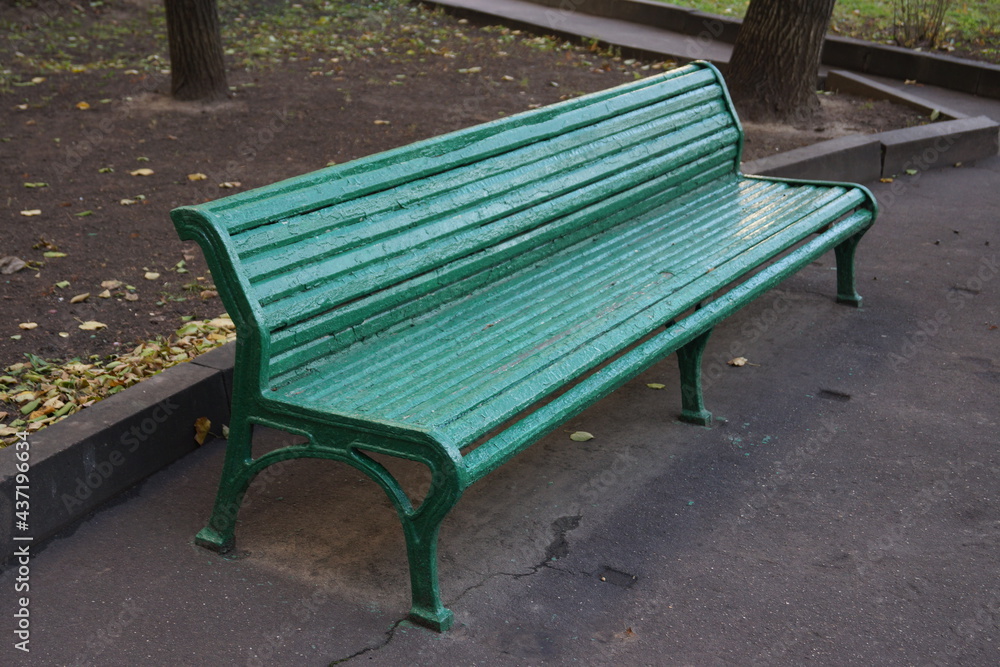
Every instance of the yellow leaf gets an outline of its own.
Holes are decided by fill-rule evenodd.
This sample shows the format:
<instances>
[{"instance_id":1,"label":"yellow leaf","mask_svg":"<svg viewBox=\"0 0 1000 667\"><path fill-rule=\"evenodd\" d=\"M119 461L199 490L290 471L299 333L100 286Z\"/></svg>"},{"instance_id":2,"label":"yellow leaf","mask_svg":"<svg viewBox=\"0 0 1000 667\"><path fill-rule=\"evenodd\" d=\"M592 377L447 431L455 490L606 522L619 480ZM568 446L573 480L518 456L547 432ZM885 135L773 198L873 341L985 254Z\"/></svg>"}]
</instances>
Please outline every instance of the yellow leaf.
<instances>
[{"instance_id":1,"label":"yellow leaf","mask_svg":"<svg viewBox=\"0 0 1000 667\"><path fill-rule=\"evenodd\" d=\"M391 121L385 120L376 120L375 119L374 124L379 125L389 125Z\"/></svg>"},{"instance_id":2,"label":"yellow leaf","mask_svg":"<svg viewBox=\"0 0 1000 667\"><path fill-rule=\"evenodd\" d=\"M144 274L144 278L148 280L157 280L160 276L160 274L156 272L147 272Z\"/></svg>"},{"instance_id":3,"label":"yellow leaf","mask_svg":"<svg viewBox=\"0 0 1000 667\"><path fill-rule=\"evenodd\" d=\"M880 178L880 182L885 183L890 183L894 182L894 179L890 177L883 177L885 178Z\"/></svg>"},{"instance_id":4,"label":"yellow leaf","mask_svg":"<svg viewBox=\"0 0 1000 667\"><path fill-rule=\"evenodd\" d=\"M594 438L594 436L588 432L581 431L577 431L570 435L570 439L577 442L585 442L590 440Z\"/></svg>"},{"instance_id":5,"label":"yellow leaf","mask_svg":"<svg viewBox=\"0 0 1000 667\"><path fill-rule=\"evenodd\" d=\"M206 174L200 173L192 173L187 175L188 180L193 181L199 181L208 179Z\"/></svg>"},{"instance_id":6,"label":"yellow leaf","mask_svg":"<svg viewBox=\"0 0 1000 667\"><path fill-rule=\"evenodd\" d=\"M39 209L35 209L31 210L23 210L19 212L23 216L29 217L41 215L42 211Z\"/></svg>"},{"instance_id":7,"label":"yellow leaf","mask_svg":"<svg viewBox=\"0 0 1000 667\"><path fill-rule=\"evenodd\" d=\"M199 417L195 422L194 426L195 428L195 434L194 438L199 445L203 445L209 433L211 426L211 421L206 417Z\"/></svg>"},{"instance_id":8,"label":"yellow leaf","mask_svg":"<svg viewBox=\"0 0 1000 667\"><path fill-rule=\"evenodd\" d=\"M743 366L747 364L747 359L744 357L737 357L727 361L728 365L739 367Z\"/></svg>"},{"instance_id":9,"label":"yellow leaf","mask_svg":"<svg viewBox=\"0 0 1000 667\"><path fill-rule=\"evenodd\" d=\"M86 293L78 294L70 299L70 303L73 304L80 303L86 301L90 297L90 293L88 292Z\"/></svg>"},{"instance_id":10,"label":"yellow leaf","mask_svg":"<svg viewBox=\"0 0 1000 667\"><path fill-rule=\"evenodd\" d=\"M37 328L38 324L34 322L25 322L19 324L19 328L25 330L31 330Z\"/></svg>"},{"instance_id":11,"label":"yellow leaf","mask_svg":"<svg viewBox=\"0 0 1000 667\"><path fill-rule=\"evenodd\" d=\"M111 297L111 294L109 290L105 289L97 295L99 299L100 298L106 299Z\"/></svg>"},{"instance_id":12,"label":"yellow leaf","mask_svg":"<svg viewBox=\"0 0 1000 667\"><path fill-rule=\"evenodd\" d=\"M148 168L141 168L130 172L131 175L136 176L149 176L155 173L152 169Z\"/></svg>"},{"instance_id":13,"label":"yellow leaf","mask_svg":"<svg viewBox=\"0 0 1000 667\"><path fill-rule=\"evenodd\" d=\"M101 287L108 289L116 289L122 285L122 282L117 280L109 280L101 282Z\"/></svg>"},{"instance_id":14,"label":"yellow leaf","mask_svg":"<svg viewBox=\"0 0 1000 667\"><path fill-rule=\"evenodd\" d=\"M75 105L77 109L82 110L86 110L90 108L90 104L84 101L80 101L82 102L79 102Z\"/></svg>"},{"instance_id":15,"label":"yellow leaf","mask_svg":"<svg viewBox=\"0 0 1000 667\"><path fill-rule=\"evenodd\" d=\"M665 385L661 383L647 383L647 387L657 390L661 390L665 388Z\"/></svg>"},{"instance_id":16,"label":"yellow leaf","mask_svg":"<svg viewBox=\"0 0 1000 667\"><path fill-rule=\"evenodd\" d=\"M82 323L79 327L79 329L89 331L94 331L102 329L107 327L107 325L103 323L95 321L89 321Z\"/></svg>"},{"instance_id":17,"label":"yellow leaf","mask_svg":"<svg viewBox=\"0 0 1000 667\"><path fill-rule=\"evenodd\" d=\"M237 188L241 186L241 182L224 182L219 184L219 188L228 189Z\"/></svg>"},{"instance_id":18,"label":"yellow leaf","mask_svg":"<svg viewBox=\"0 0 1000 667\"><path fill-rule=\"evenodd\" d=\"M63 338L67 338L71 335L67 332L59 332L59 334L58 335Z\"/></svg>"}]
</instances>

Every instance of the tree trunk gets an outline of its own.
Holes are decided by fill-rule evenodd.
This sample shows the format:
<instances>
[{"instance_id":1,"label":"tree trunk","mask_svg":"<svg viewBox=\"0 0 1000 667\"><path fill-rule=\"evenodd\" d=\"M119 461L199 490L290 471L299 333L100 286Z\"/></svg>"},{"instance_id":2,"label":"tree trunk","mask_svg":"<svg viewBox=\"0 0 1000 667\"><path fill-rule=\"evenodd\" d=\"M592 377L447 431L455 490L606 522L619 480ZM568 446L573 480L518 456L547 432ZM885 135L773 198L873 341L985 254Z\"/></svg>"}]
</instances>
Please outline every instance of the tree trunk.
<instances>
[{"instance_id":1,"label":"tree trunk","mask_svg":"<svg viewBox=\"0 0 1000 667\"><path fill-rule=\"evenodd\" d=\"M737 37L727 74L727 83L734 101L741 115L749 120L766 120L792 122L808 120L820 104L816 95L820 57L824 38L831 18L835 0L751 0L744 20Z\"/></svg>"},{"instance_id":2,"label":"tree trunk","mask_svg":"<svg viewBox=\"0 0 1000 667\"><path fill-rule=\"evenodd\" d=\"M228 93L216 0L164 0L165 4L171 67L171 94L175 99L187 101L207 101L225 98Z\"/></svg>"}]
</instances>

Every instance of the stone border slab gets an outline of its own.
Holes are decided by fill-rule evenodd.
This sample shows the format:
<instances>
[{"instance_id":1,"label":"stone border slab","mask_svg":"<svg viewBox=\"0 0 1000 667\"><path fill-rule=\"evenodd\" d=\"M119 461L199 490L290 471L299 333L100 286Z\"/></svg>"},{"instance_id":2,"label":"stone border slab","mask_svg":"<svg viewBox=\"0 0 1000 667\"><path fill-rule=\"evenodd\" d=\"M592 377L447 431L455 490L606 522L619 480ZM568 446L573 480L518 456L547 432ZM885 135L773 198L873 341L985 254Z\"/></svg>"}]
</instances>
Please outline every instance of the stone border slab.
<instances>
[{"instance_id":1,"label":"stone border slab","mask_svg":"<svg viewBox=\"0 0 1000 667\"><path fill-rule=\"evenodd\" d=\"M876 135L853 135L833 139L775 155L743 163L742 171L748 174L816 180L868 182L879 180L882 172L882 146Z\"/></svg>"},{"instance_id":2,"label":"stone border slab","mask_svg":"<svg viewBox=\"0 0 1000 667\"><path fill-rule=\"evenodd\" d=\"M878 82L863 76L841 70L832 70L827 73L825 84L825 90L856 95L872 99L885 100L915 109L928 116L937 111L943 120L967 119L968 115L956 110L941 106L935 106L919 96L905 92Z\"/></svg>"},{"instance_id":3,"label":"stone border slab","mask_svg":"<svg viewBox=\"0 0 1000 667\"><path fill-rule=\"evenodd\" d=\"M15 531L14 501L18 484L14 445L0 451L0 533L0 563L4 563L23 542L14 542L14 535L31 536L36 545L68 527L105 502L198 447L194 439L194 421L200 417L210 418L215 434L229 421L229 405L225 371L199 363L187 362L173 367L53 425L29 435L28 499L30 508L27 531ZM227 351L208 359L209 364L223 364Z\"/></svg>"},{"instance_id":4,"label":"stone border slab","mask_svg":"<svg viewBox=\"0 0 1000 667\"><path fill-rule=\"evenodd\" d=\"M903 174L909 169L926 170L989 157L997 154L1000 149L1000 124L984 116L980 116L885 132L877 135L882 145L882 176L887 177Z\"/></svg>"}]
</instances>

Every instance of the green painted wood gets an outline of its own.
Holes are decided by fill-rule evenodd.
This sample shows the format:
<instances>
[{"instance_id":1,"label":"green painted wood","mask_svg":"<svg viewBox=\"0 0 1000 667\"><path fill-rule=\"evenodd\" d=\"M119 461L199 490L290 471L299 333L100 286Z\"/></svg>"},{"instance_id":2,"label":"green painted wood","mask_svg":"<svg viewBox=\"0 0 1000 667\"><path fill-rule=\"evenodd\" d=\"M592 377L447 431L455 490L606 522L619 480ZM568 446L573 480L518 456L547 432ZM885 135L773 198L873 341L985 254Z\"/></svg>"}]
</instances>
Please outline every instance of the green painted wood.
<instances>
[{"instance_id":1,"label":"green painted wood","mask_svg":"<svg viewBox=\"0 0 1000 667\"><path fill-rule=\"evenodd\" d=\"M877 214L871 193L855 185L744 177L738 171L743 135L724 84L711 65L696 63L669 73L432 139L199 206L183 207L171 213L180 237L200 243L238 333L230 441L212 517L196 542L220 552L232 548L240 501L255 475L275 462L312 457L339 461L363 471L385 490L403 525L411 573L411 619L441 631L453 621L439 594L436 550L439 525L467 488L555 427L666 355L678 350L682 373L683 418L705 424L711 420L700 387L700 360L713 325L831 248L837 253L837 300L860 305L854 282L854 248ZM371 452L418 461L432 471L431 491L417 507ZM254 424L289 430L309 441L255 458L251 447Z\"/></svg>"}]
</instances>

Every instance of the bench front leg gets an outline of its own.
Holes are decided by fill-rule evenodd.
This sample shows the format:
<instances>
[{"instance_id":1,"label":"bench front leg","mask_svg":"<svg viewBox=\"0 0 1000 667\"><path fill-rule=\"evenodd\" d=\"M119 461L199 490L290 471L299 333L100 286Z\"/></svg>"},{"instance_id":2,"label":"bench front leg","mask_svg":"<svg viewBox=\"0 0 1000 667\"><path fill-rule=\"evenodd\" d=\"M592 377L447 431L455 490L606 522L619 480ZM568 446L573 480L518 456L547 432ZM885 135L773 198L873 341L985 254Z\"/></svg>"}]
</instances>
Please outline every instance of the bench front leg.
<instances>
[{"instance_id":1,"label":"bench front leg","mask_svg":"<svg viewBox=\"0 0 1000 667\"><path fill-rule=\"evenodd\" d=\"M233 548L237 516L244 496L253 477L249 469L249 463L252 457L252 440L253 426L247 419L234 414L231 420L224 465L214 506L208 525L195 536L195 544L220 553L226 553Z\"/></svg>"},{"instance_id":2,"label":"bench front leg","mask_svg":"<svg viewBox=\"0 0 1000 667\"><path fill-rule=\"evenodd\" d=\"M680 421L706 426L710 425L712 421L712 414L705 408L702 390L701 375L701 367L703 354L712 329L708 329L704 332L677 350L681 381L682 412L679 417Z\"/></svg>"},{"instance_id":3,"label":"bench front leg","mask_svg":"<svg viewBox=\"0 0 1000 667\"><path fill-rule=\"evenodd\" d=\"M862 298L856 290L855 269L855 252L858 244L862 237L863 231L846 239L835 247L835 253L837 265L837 302L860 307L862 303Z\"/></svg>"}]
</instances>

